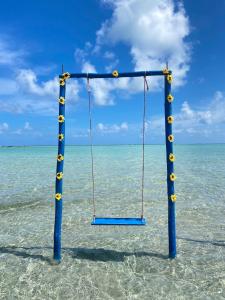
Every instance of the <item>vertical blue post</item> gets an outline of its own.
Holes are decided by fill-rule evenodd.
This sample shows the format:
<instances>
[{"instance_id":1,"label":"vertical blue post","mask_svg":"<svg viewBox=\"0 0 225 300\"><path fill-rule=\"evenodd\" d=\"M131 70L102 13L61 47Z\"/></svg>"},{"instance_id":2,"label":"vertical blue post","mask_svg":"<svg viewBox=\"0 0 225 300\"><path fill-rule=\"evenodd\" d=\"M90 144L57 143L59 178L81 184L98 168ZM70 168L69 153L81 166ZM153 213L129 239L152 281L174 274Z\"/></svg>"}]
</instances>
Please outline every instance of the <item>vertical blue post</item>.
<instances>
[{"instance_id":1,"label":"vertical blue post","mask_svg":"<svg viewBox=\"0 0 225 300\"><path fill-rule=\"evenodd\" d=\"M56 172L55 195L55 215L54 238L54 256L53 256L55 263L60 263L61 259L61 236L62 216L63 202L62 198L63 188L63 173L64 159L65 137L65 102L66 80L69 76L68 73L64 73L61 77L59 81L60 85L59 100L59 111L58 122L59 126L58 137L58 148L57 163Z\"/></svg>"},{"instance_id":2,"label":"vertical blue post","mask_svg":"<svg viewBox=\"0 0 225 300\"><path fill-rule=\"evenodd\" d=\"M174 137L172 133L172 122L173 124L172 108L173 96L171 95L171 91L172 75L170 71L166 71L165 74L165 124L166 146L167 172L167 182L168 204L168 232L169 254L169 258L176 258L176 221L175 208L176 196L174 188L174 182L176 178L174 171L174 165L175 157L173 153L173 145Z\"/></svg>"}]
</instances>

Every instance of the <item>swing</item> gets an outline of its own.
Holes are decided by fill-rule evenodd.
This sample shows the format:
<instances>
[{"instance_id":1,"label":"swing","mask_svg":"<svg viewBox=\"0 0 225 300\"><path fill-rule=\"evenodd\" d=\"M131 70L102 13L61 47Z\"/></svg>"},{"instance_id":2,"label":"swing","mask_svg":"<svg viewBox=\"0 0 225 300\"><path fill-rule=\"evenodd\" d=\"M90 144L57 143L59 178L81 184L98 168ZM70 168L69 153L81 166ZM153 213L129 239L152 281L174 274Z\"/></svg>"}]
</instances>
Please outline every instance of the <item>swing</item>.
<instances>
[{"instance_id":1,"label":"swing","mask_svg":"<svg viewBox=\"0 0 225 300\"><path fill-rule=\"evenodd\" d=\"M65 104L66 82L68 78L87 78L89 101L90 129L90 141L92 161L92 182L93 194L92 198L94 211L92 225L145 225L146 222L143 216L144 172L145 129L146 123L145 124L146 89L148 90L146 76L164 76L164 103L165 125L165 135L166 139L165 143L166 149L167 175L167 189L168 211L168 238L169 258L174 259L176 256L176 217L175 208L176 196L174 188L174 181L176 177L174 173L174 163L175 157L173 153L173 144L174 138L172 130L173 117L172 114L172 103L174 98L171 93L172 73L168 68L157 71L144 71L119 73L115 71L111 73L104 74L94 73L64 73L59 76L60 89L59 94L59 113L58 120L59 124L58 139L58 149L55 191L55 212L54 235L54 261L57 265L61 260L61 234L62 222L63 200L62 194L63 190L63 169L64 161L65 139ZM94 164L92 144L92 131L91 108L91 95L89 87L89 79L100 78L119 78L130 77L144 77L144 100L143 123L142 162L142 180L141 213L139 218L103 218L96 217L95 208L95 199Z\"/></svg>"},{"instance_id":2,"label":"swing","mask_svg":"<svg viewBox=\"0 0 225 300\"><path fill-rule=\"evenodd\" d=\"M110 225L137 226L141 226L146 225L146 220L144 217L144 179L145 171L144 173L145 165L145 144L146 110L146 90L148 90L148 84L145 75L144 78L144 91L143 111L142 142L142 173L141 196L141 216L136 218L121 218L115 217L117 218L109 217L96 217L95 193L95 188L94 167L93 144L92 126L91 99L91 92L89 78L87 75L87 91L88 95L89 113L89 134L90 142L91 162L91 166L92 188L92 193L93 215L93 219L90 225Z\"/></svg>"}]
</instances>

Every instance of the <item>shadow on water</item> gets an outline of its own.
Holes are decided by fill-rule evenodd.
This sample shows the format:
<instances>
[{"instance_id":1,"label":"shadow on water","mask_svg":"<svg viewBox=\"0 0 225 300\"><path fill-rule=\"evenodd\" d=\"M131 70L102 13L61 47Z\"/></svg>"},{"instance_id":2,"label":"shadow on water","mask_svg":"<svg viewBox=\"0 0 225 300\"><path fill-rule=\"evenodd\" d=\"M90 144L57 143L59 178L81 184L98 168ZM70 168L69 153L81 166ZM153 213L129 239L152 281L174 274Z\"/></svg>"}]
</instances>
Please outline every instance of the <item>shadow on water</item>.
<instances>
[{"instance_id":1,"label":"shadow on water","mask_svg":"<svg viewBox=\"0 0 225 300\"><path fill-rule=\"evenodd\" d=\"M210 245L225 247L225 241L223 240L218 240L214 241L208 240L204 240L194 239L181 237L177 237L178 240L182 240L190 242L200 243L205 244L212 244Z\"/></svg>"},{"instance_id":2,"label":"shadow on water","mask_svg":"<svg viewBox=\"0 0 225 300\"><path fill-rule=\"evenodd\" d=\"M131 252L123 251L109 250L102 248L67 248L63 247L62 252L69 255L73 258L86 260L97 261L108 262L106 261L123 262L126 257L130 256L141 257L146 256L153 257L161 259L168 259L169 256L158 253L146 252L142 251L138 252ZM11 254L19 257L26 258L30 258L36 260L40 260L51 263L51 258L40 254L31 254L32 250L52 250L52 247L23 247L10 246L6 247L0 247L0 254Z\"/></svg>"},{"instance_id":3,"label":"shadow on water","mask_svg":"<svg viewBox=\"0 0 225 300\"><path fill-rule=\"evenodd\" d=\"M11 254L20 257L25 258L29 258L37 260L41 260L46 262L50 262L50 260L49 258L39 254L33 254L29 253L30 250L37 249L47 249L47 248L51 249L51 247L31 247L32 248L22 247L11 246L7 247L0 247L0 253L3 254Z\"/></svg>"},{"instance_id":4,"label":"shadow on water","mask_svg":"<svg viewBox=\"0 0 225 300\"><path fill-rule=\"evenodd\" d=\"M94 261L100 261L105 262L109 261L122 262L124 261L126 257L130 256L141 257L147 256L152 257L163 259L167 259L168 257L169 256L158 253L146 252L142 251L136 252L118 251L114 250L109 250L102 248L95 248L91 249L83 248L67 248L66 250L71 252L72 257L79 259L82 259Z\"/></svg>"},{"instance_id":5,"label":"shadow on water","mask_svg":"<svg viewBox=\"0 0 225 300\"><path fill-rule=\"evenodd\" d=\"M168 255L164 255L159 253L148 252L142 251L133 252L112 250L101 248L86 248L80 247L76 248L62 247L62 253L69 255L73 258L83 260L98 261L105 262L109 261L120 262L124 262L125 258L130 256L141 257L150 257L162 259L168 259ZM52 251L52 247L23 247L10 246L6 247L0 247L0 254L11 254L19 257L26 258L30 258L36 260L40 260L46 262L51 263L52 259L48 256L45 256L40 254L36 254L32 253L33 249L36 253L37 250L47 250ZM206 244L210 244L216 246L225 247L225 241L223 240L215 241L194 239L181 237L177 237L178 240L183 240L188 242L192 242Z\"/></svg>"}]
</instances>

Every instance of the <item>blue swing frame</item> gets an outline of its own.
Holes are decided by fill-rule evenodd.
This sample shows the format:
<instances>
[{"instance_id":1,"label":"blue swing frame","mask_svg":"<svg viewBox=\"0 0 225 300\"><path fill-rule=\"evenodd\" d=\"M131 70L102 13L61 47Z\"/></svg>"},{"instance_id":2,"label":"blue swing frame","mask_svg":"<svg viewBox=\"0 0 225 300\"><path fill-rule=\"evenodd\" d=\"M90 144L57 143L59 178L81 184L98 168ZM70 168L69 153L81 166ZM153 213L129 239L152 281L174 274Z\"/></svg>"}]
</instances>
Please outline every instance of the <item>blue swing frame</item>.
<instances>
[{"instance_id":1,"label":"blue swing frame","mask_svg":"<svg viewBox=\"0 0 225 300\"><path fill-rule=\"evenodd\" d=\"M66 82L69 78L84 78L88 79L103 78L137 77L158 76L164 76L165 106L165 126L166 148L167 172L167 183L168 205L168 233L169 255L170 258L176 258L176 232L175 209L175 205L176 197L174 189L174 182L175 178L174 169L174 163L175 157L173 153L173 144L174 138L172 132L172 125L173 121L172 112L172 107L173 97L171 93L172 72L166 68L166 69L159 71L144 71L119 73L115 71L112 73L103 74L89 73L73 73L71 74L67 72L59 75L60 92L59 93L59 113L58 120L59 124L58 147L57 166L56 170L55 199L55 214L54 237L54 251L53 258L56 263L60 263L61 259L61 238L62 216L63 201L62 197L63 189L63 173L64 161L65 139L65 104ZM96 225L142 226L146 224L146 220L143 218L115 218L95 217L91 224Z\"/></svg>"}]
</instances>

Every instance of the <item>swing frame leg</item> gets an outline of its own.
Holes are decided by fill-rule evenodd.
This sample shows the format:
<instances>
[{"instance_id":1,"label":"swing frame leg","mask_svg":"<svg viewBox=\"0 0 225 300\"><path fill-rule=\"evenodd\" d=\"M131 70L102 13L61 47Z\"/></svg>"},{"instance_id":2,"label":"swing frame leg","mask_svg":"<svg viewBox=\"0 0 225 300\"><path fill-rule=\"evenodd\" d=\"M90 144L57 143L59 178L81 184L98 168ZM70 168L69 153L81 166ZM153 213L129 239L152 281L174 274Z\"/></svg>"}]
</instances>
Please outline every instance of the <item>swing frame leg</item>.
<instances>
[{"instance_id":1,"label":"swing frame leg","mask_svg":"<svg viewBox=\"0 0 225 300\"><path fill-rule=\"evenodd\" d=\"M55 199L55 214L54 237L54 247L53 260L53 264L59 264L61 261L61 235L62 219L63 201L62 197L63 191L63 175L64 161L65 139L65 99L66 83L65 79L62 86L60 83L59 102L59 119L58 117L59 122L58 149L57 164L56 171L55 194L56 192Z\"/></svg>"},{"instance_id":2,"label":"swing frame leg","mask_svg":"<svg viewBox=\"0 0 225 300\"><path fill-rule=\"evenodd\" d=\"M174 186L174 180L171 179L171 174L174 174L174 159L170 159L171 155L173 155L173 143L172 126L172 122L168 122L168 117L172 117L172 101L168 101L168 96L171 95L171 80L168 80L168 76L165 76L165 128L166 146L166 150L167 172L167 183L168 205L168 234L169 254L169 258L174 259L176 256L176 225L175 204L176 198ZM171 71L170 74L171 76Z\"/></svg>"}]
</instances>

